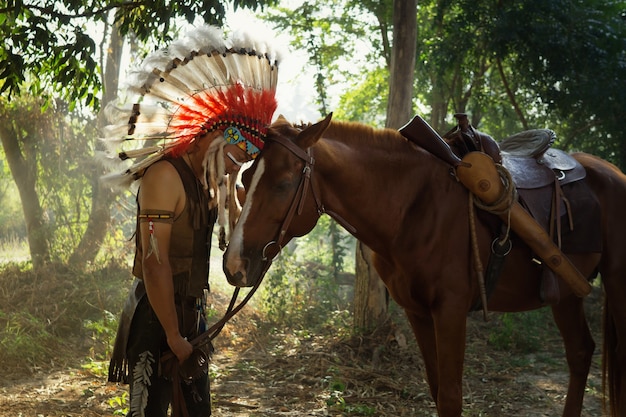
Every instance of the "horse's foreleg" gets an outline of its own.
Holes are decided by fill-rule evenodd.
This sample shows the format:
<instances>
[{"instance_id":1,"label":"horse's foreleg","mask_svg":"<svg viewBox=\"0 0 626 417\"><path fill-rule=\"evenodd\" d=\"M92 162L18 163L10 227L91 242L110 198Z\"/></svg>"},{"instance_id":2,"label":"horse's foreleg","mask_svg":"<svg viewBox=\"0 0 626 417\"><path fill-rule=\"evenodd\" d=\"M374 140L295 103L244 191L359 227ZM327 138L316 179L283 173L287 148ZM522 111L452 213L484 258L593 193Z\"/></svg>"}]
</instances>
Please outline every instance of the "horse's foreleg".
<instances>
[{"instance_id":1,"label":"horse's foreleg","mask_svg":"<svg viewBox=\"0 0 626 417\"><path fill-rule=\"evenodd\" d=\"M439 386L439 378L437 366L438 359L436 342L433 322L430 316L422 316L405 310L408 319L410 323L417 342L423 357L427 380L432 398L437 401Z\"/></svg>"},{"instance_id":2,"label":"horse's foreleg","mask_svg":"<svg viewBox=\"0 0 626 417\"><path fill-rule=\"evenodd\" d=\"M563 413L563 417L577 417L581 415L586 383L590 368L593 353L595 348L595 344L590 332L583 308L583 299L574 296L570 296L561 300L558 304L552 306L553 317L563 338L569 370L569 381L566 401Z\"/></svg>"},{"instance_id":3,"label":"horse's foreleg","mask_svg":"<svg viewBox=\"0 0 626 417\"><path fill-rule=\"evenodd\" d=\"M448 311L447 314L436 314L432 317L407 313L425 362L427 377L432 395L436 403L439 417L460 417L462 410L462 378L465 347L466 319L465 314Z\"/></svg>"},{"instance_id":4,"label":"horse's foreleg","mask_svg":"<svg viewBox=\"0 0 626 417\"><path fill-rule=\"evenodd\" d=\"M466 310L458 310L459 306L464 305L460 302L452 302L449 308L440 308L434 315L434 322L438 356L438 370L440 385L437 400L438 413L440 417L460 417L462 412L462 384L466 337Z\"/></svg>"}]
</instances>

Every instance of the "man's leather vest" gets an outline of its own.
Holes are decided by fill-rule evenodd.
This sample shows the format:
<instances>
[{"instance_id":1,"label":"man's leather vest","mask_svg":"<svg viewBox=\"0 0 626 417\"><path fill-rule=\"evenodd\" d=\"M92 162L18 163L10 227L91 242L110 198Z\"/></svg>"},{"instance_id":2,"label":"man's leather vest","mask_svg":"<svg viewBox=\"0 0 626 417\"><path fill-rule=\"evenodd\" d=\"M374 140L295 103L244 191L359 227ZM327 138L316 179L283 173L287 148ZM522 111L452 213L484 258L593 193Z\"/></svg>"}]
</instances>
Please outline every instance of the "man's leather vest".
<instances>
[{"instance_id":1,"label":"man's leather vest","mask_svg":"<svg viewBox=\"0 0 626 417\"><path fill-rule=\"evenodd\" d=\"M180 215L174 218L171 232L169 257L174 283L174 290L178 295L199 298L203 296L203 290L208 287L208 278L212 231L217 217L217 209L208 210L209 198L191 169L182 158L164 159L172 164L178 172L184 187L187 200L184 208ZM133 269L133 275L143 280L142 262L143 250L139 233L136 233L136 250ZM139 202L137 202L137 214L140 210ZM139 215L136 226L139 231Z\"/></svg>"}]
</instances>

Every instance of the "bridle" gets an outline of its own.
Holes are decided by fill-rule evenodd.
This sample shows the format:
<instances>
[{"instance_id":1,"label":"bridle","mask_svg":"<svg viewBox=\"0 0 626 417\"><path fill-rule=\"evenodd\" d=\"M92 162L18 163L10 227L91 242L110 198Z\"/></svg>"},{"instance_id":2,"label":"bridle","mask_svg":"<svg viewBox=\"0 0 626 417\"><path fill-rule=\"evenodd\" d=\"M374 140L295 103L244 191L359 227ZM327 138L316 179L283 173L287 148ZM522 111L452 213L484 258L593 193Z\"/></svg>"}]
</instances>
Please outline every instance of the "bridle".
<instances>
[{"instance_id":1,"label":"bridle","mask_svg":"<svg viewBox=\"0 0 626 417\"><path fill-rule=\"evenodd\" d=\"M302 173L299 184L288 211L279 230L277 238L271 241L264 246L261 259L265 262L260 278L240 303L235 307L240 288L236 287L224 317L217 322L203 333L190 341L194 347L209 343L219 334L226 323L245 306L259 287L265 274L271 265L272 260L266 256L266 249L276 244L280 249L274 257L280 253L287 230L295 214L301 215L307 196L307 192L310 187L315 204L318 217L325 213L335 220L350 233L354 234L356 229L335 212L326 209L320 199L313 183L313 170L315 162L311 148L304 150L296 145L291 141L282 136L276 136L265 140L276 142L283 146L304 162ZM161 356L161 362L174 358L174 354L170 351Z\"/></svg>"},{"instance_id":2,"label":"bridle","mask_svg":"<svg viewBox=\"0 0 626 417\"><path fill-rule=\"evenodd\" d=\"M264 246L262 253L262 259L265 263L261 276L242 301L235 306L239 293L240 287L236 288L231 299L225 315L207 330L189 341L195 347L210 343L217 337L226 323L245 306L259 287L265 274L271 265L272 260L281 252L283 241L289 226L295 214L301 215L307 196L307 192L310 187L315 204L318 217L325 213L334 219L352 234L357 230L335 212L326 209L321 202L313 182L313 169L315 162L311 148L304 150L282 136L269 138L265 141L273 141L283 146L304 162L302 173L299 184L288 211L279 230L277 238L271 241ZM266 255L266 250L273 245L277 245L279 249L276 255L270 260ZM174 358L173 352L169 351L160 356L162 363Z\"/></svg>"},{"instance_id":3,"label":"bridle","mask_svg":"<svg viewBox=\"0 0 626 417\"><path fill-rule=\"evenodd\" d=\"M281 225L276 239L269 242L265 245L262 251L262 261L270 261L266 253L267 249L274 245L278 246L278 251L274 257L276 257L281 251L284 238L294 216L297 212L298 215L302 214L304 204L307 197L307 192L310 187L314 201L318 218L323 214L327 214L341 225L352 234L356 233L356 229L335 212L326 209L320 199L314 185L313 169L315 164L315 160L312 154L312 149L309 147L306 151L296 145L290 140L282 136L275 136L265 140L276 142L284 147L304 162L304 165L298 187L295 193L289 209Z\"/></svg>"}]
</instances>

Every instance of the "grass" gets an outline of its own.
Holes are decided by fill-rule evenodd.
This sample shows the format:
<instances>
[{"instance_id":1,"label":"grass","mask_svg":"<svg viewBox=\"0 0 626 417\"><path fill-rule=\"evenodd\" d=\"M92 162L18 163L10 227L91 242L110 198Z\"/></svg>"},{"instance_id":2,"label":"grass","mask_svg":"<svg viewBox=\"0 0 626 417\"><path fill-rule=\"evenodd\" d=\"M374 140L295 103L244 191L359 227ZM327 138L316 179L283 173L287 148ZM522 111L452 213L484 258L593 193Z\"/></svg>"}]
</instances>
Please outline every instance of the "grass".
<instances>
[{"instance_id":1,"label":"grass","mask_svg":"<svg viewBox=\"0 0 626 417\"><path fill-rule=\"evenodd\" d=\"M0 265L0 361L3 365L0 369L0 380L16 380L36 373L69 368L80 369L104 380L108 372L108 359L117 327L117 318L131 283L129 269L114 262L85 272L74 271L64 266L53 265L41 274L34 273L27 262L11 262ZM107 399L112 415L127 415L127 393ZM86 398L94 396L90 388L82 393Z\"/></svg>"},{"instance_id":2,"label":"grass","mask_svg":"<svg viewBox=\"0 0 626 417\"><path fill-rule=\"evenodd\" d=\"M28 243L25 239L21 239L14 235L0 240L0 264L11 262L24 262L29 260L30 258Z\"/></svg>"},{"instance_id":3,"label":"grass","mask_svg":"<svg viewBox=\"0 0 626 417\"><path fill-rule=\"evenodd\" d=\"M119 265L112 264L84 272L73 271L65 266L52 265L41 273L34 273L27 262L13 262L0 265L0 361L3 365L0 375L6 377L14 373L28 374L45 367L65 366L71 364L78 365L77 360L103 360L108 354L117 323L117 313L121 307L130 283L127 270Z\"/></svg>"},{"instance_id":4,"label":"grass","mask_svg":"<svg viewBox=\"0 0 626 417\"><path fill-rule=\"evenodd\" d=\"M0 240L0 364L0 379L32 374L45 369L70 366L84 369L97 375L105 371L117 328L118 318L132 283L131 261L111 261L107 264L95 266L86 271L79 271L65 265L53 264L40 273L35 273L30 263L27 242L15 238ZM211 281L212 290L230 296L234 290L224 278L221 268L221 251L216 247L212 250ZM226 310L220 306L209 306L207 313L210 323L219 320Z\"/></svg>"},{"instance_id":5,"label":"grass","mask_svg":"<svg viewBox=\"0 0 626 417\"><path fill-rule=\"evenodd\" d=\"M70 367L81 368L95 375L105 374L115 335L118 318L132 283L131 264L127 261L111 261L105 265L98 265L86 271L79 271L65 265L54 264L39 273L34 272L28 258L28 244L15 238L0 241L0 364L0 379L32 374L48 369ZM220 298L218 304L208 306L207 316L211 323L220 319L225 312L221 298L230 298L233 289L224 278L221 268L221 252L216 246L213 250L210 282L215 296ZM246 295L243 291L239 301Z\"/></svg>"}]
</instances>

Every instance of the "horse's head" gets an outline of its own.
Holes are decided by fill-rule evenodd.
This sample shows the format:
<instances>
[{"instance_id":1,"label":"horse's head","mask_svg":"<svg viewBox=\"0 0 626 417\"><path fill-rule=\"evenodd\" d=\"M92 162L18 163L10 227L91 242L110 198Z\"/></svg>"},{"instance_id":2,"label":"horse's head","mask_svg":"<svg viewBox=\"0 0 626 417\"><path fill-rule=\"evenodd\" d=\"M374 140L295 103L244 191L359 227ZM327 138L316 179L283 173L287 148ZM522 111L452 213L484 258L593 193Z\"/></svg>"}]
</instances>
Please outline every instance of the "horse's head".
<instances>
[{"instance_id":1,"label":"horse's head","mask_svg":"<svg viewBox=\"0 0 626 417\"><path fill-rule=\"evenodd\" d=\"M253 286L258 282L282 247L294 237L306 234L314 227L319 217L310 183L314 161L308 151L317 141L329 125L332 115L328 115L324 120L301 130L294 127L281 116L269 129L264 149L250 168L243 173L242 180L247 193L240 217L231 235L228 248L224 255L223 268L228 281L235 286Z\"/></svg>"}]
</instances>

